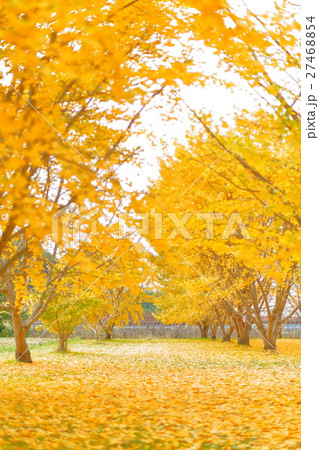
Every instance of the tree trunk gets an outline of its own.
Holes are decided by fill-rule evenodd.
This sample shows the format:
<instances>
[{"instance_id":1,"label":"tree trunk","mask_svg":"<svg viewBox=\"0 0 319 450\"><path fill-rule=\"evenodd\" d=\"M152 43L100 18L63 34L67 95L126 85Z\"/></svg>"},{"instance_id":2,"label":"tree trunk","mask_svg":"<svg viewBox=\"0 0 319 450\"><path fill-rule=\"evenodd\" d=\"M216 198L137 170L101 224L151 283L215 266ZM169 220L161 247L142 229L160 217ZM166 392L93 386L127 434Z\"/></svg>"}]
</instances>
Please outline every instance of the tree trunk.
<instances>
[{"instance_id":1,"label":"tree trunk","mask_svg":"<svg viewBox=\"0 0 319 450\"><path fill-rule=\"evenodd\" d=\"M230 323L229 328L227 332L226 327L222 326L220 326L220 328L222 335L222 342L229 342L231 341L231 337L234 330L234 325L233 327Z\"/></svg>"},{"instance_id":2,"label":"tree trunk","mask_svg":"<svg viewBox=\"0 0 319 450\"><path fill-rule=\"evenodd\" d=\"M105 339L112 339L113 337L113 327L109 328L111 327L104 327L105 335Z\"/></svg>"},{"instance_id":3,"label":"tree trunk","mask_svg":"<svg viewBox=\"0 0 319 450\"><path fill-rule=\"evenodd\" d=\"M279 332L278 338L281 339L282 339L282 327Z\"/></svg>"},{"instance_id":4,"label":"tree trunk","mask_svg":"<svg viewBox=\"0 0 319 450\"><path fill-rule=\"evenodd\" d=\"M201 338L207 338L208 336L208 327L209 329L208 325L199 323L198 325L200 329L201 334Z\"/></svg>"},{"instance_id":5,"label":"tree trunk","mask_svg":"<svg viewBox=\"0 0 319 450\"><path fill-rule=\"evenodd\" d=\"M22 320L20 314L14 309L12 312L12 318L14 333L16 347L15 354L16 360L22 362L28 363L32 363L31 354L26 341L26 336L27 328L22 326Z\"/></svg>"},{"instance_id":6,"label":"tree trunk","mask_svg":"<svg viewBox=\"0 0 319 450\"><path fill-rule=\"evenodd\" d=\"M238 337L238 345L248 345L249 347L250 343L249 336L245 336L247 337Z\"/></svg>"},{"instance_id":7,"label":"tree trunk","mask_svg":"<svg viewBox=\"0 0 319 450\"><path fill-rule=\"evenodd\" d=\"M264 344L264 350L267 350L276 351L276 338L272 337L270 339L266 338L268 339L263 338Z\"/></svg>"},{"instance_id":8,"label":"tree trunk","mask_svg":"<svg viewBox=\"0 0 319 450\"><path fill-rule=\"evenodd\" d=\"M229 311L230 315L231 318L234 324L235 328L237 332L238 341L238 345L250 345L249 340L249 335L250 329L249 325L245 319L244 321L244 309L242 305L239 305L237 310L234 309Z\"/></svg>"},{"instance_id":9,"label":"tree trunk","mask_svg":"<svg viewBox=\"0 0 319 450\"><path fill-rule=\"evenodd\" d=\"M275 319L276 320L270 320L267 327L265 336L263 336L264 346L264 350L268 350L275 351L276 349L276 342L279 335L280 329L280 322Z\"/></svg>"},{"instance_id":10,"label":"tree trunk","mask_svg":"<svg viewBox=\"0 0 319 450\"><path fill-rule=\"evenodd\" d=\"M243 321L240 317L238 321L238 344L241 345L250 345L249 336L250 331L250 327L248 323Z\"/></svg>"},{"instance_id":11,"label":"tree trunk","mask_svg":"<svg viewBox=\"0 0 319 450\"><path fill-rule=\"evenodd\" d=\"M32 360L30 351L27 344L26 339L25 332L21 331L19 334L15 334L15 341L16 345L15 356L17 361L28 363L32 363Z\"/></svg>"},{"instance_id":12,"label":"tree trunk","mask_svg":"<svg viewBox=\"0 0 319 450\"><path fill-rule=\"evenodd\" d=\"M216 340L217 336L217 327L215 326L210 326L211 334L211 338L212 340Z\"/></svg>"},{"instance_id":13,"label":"tree trunk","mask_svg":"<svg viewBox=\"0 0 319 450\"><path fill-rule=\"evenodd\" d=\"M230 342L232 334L235 328L233 324L232 316L229 311L226 311L224 315L223 320L218 309L216 309L216 314L218 323L222 336L222 342ZM228 315L228 332L227 330L226 321Z\"/></svg>"},{"instance_id":14,"label":"tree trunk","mask_svg":"<svg viewBox=\"0 0 319 450\"><path fill-rule=\"evenodd\" d=\"M67 337L66 337L63 335L59 335L59 341L58 345L57 352L67 352Z\"/></svg>"}]
</instances>

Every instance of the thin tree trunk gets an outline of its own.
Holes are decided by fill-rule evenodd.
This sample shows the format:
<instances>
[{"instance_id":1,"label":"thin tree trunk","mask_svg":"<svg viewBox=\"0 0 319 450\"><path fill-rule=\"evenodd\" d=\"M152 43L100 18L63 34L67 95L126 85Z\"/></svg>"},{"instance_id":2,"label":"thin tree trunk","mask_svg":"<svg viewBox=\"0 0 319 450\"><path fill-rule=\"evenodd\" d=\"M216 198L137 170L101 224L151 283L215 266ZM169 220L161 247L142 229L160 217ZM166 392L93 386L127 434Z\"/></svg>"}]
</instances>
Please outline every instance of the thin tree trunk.
<instances>
[{"instance_id":1,"label":"thin tree trunk","mask_svg":"<svg viewBox=\"0 0 319 450\"><path fill-rule=\"evenodd\" d=\"M59 337L59 341L58 345L57 352L67 352L67 340L68 338L64 336L66 335L60 334Z\"/></svg>"},{"instance_id":2,"label":"thin tree trunk","mask_svg":"<svg viewBox=\"0 0 319 450\"><path fill-rule=\"evenodd\" d=\"M211 338L212 340L216 340L217 336L218 325L212 325L211 327L210 325L211 334Z\"/></svg>"},{"instance_id":3,"label":"thin tree trunk","mask_svg":"<svg viewBox=\"0 0 319 450\"><path fill-rule=\"evenodd\" d=\"M234 310L234 309L230 311L230 316L234 324L235 328L237 332L238 340L238 345L250 345L249 340L249 336L250 328L248 322L243 318L244 310L243 305L239 305L237 310Z\"/></svg>"},{"instance_id":4,"label":"thin tree trunk","mask_svg":"<svg viewBox=\"0 0 319 450\"><path fill-rule=\"evenodd\" d=\"M263 336L264 345L264 349L267 350L272 350L272 351L276 350L276 342L278 337L279 327L276 327L275 319L271 318L268 323L265 336Z\"/></svg>"},{"instance_id":5,"label":"thin tree trunk","mask_svg":"<svg viewBox=\"0 0 319 450\"><path fill-rule=\"evenodd\" d=\"M22 320L20 314L13 308L12 314L12 318L14 333L16 347L15 354L16 360L22 362L28 363L32 363L31 354L26 341L26 336L27 328L22 326Z\"/></svg>"},{"instance_id":6,"label":"thin tree trunk","mask_svg":"<svg viewBox=\"0 0 319 450\"><path fill-rule=\"evenodd\" d=\"M267 330L265 338L263 338L264 342L264 349L266 350L270 350L274 351L278 348L276 348L277 339L279 338L281 330L281 310L277 315L276 319L268 324Z\"/></svg>"},{"instance_id":7,"label":"thin tree trunk","mask_svg":"<svg viewBox=\"0 0 319 450\"><path fill-rule=\"evenodd\" d=\"M264 292L262 284L259 281L259 285L264 298L267 309L268 321L267 329L263 331L262 327L258 327L262 335L264 343L264 349L274 351L276 350L276 343L281 331L282 325L282 318L285 307L286 306L292 284L292 280L291 276L287 277L285 285L279 289L278 289L276 293L275 304L271 310L267 296L267 293Z\"/></svg>"},{"instance_id":8,"label":"thin tree trunk","mask_svg":"<svg viewBox=\"0 0 319 450\"><path fill-rule=\"evenodd\" d=\"M233 326L232 325L232 317L230 313L226 310L222 317L217 307L216 310L216 315L218 323L222 336L222 342L228 342L231 340L231 336L233 331L235 327ZM229 329L227 333L226 326L226 322L228 316Z\"/></svg>"},{"instance_id":9,"label":"thin tree trunk","mask_svg":"<svg viewBox=\"0 0 319 450\"><path fill-rule=\"evenodd\" d=\"M231 340L231 336L233 332L235 327L230 324L232 323L229 323L229 328L227 332L226 327L223 322L219 321L219 325L222 336L222 342L230 342Z\"/></svg>"},{"instance_id":10,"label":"thin tree trunk","mask_svg":"<svg viewBox=\"0 0 319 450\"><path fill-rule=\"evenodd\" d=\"M282 339L282 327L279 332L278 339Z\"/></svg>"},{"instance_id":11,"label":"thin tree trunk","mask_svg":"<svg viewBox=\"0 0 319 450\"><path fill-rule=\"evenodd\" d=\"M226 328L221 329L223 338L222 337L222 342L229 342L231 341L231 337L235 327L231 325L231 322L229 325L229 329L230 330L226 331Z\"/></svg>"}]
</instances>

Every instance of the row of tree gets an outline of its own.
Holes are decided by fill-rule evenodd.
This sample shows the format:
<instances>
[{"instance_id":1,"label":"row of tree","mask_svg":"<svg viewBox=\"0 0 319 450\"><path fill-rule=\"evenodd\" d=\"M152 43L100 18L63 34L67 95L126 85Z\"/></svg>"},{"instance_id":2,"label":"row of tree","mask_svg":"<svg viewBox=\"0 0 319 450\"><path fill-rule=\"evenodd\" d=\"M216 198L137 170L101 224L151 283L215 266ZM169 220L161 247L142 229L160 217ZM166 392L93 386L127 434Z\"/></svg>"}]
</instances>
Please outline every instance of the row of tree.
<instances>
[{"instance_id":1,"label":"row of tree","mask_svg":"<svg viewBox=\"0 0 319 450\"><path fill-rule=\"evenodd\" d=\"M285 1L281 6L277 5L275 14L256 15L249 10L243 11L243 15L230 15L232 26L220 29L210 20L220 21L219 17L208 7L203 9L198 31L205 43L217 53L224 68L234 73L247 83L266 102L255 111L241 111L232 122L217 126L212 112L196 111L182 99L196 125L189 134L186 144L177 144L174 156L163 161L160 175L144 199L145 211L162 211L163 222L161 226L162 240L155 239L156 229L151 242L157 253L153 263L158 267L159 281L163 286L163 296L158 299L162 320L169 322L202 323L203 334L210 325L213 336L218 325L225 340L229 339L233 329L237 331L239 344L249 344L249 329L255 325L266 349L276 350L276 341L285 323L300 310L300 116L298 108L299 91L298 78L299 64L298 25L291 3ZM172 220L171 210L175 215L175 224ZM309 25L314 18L308 17Z\"/></svg>"}]
</instances>

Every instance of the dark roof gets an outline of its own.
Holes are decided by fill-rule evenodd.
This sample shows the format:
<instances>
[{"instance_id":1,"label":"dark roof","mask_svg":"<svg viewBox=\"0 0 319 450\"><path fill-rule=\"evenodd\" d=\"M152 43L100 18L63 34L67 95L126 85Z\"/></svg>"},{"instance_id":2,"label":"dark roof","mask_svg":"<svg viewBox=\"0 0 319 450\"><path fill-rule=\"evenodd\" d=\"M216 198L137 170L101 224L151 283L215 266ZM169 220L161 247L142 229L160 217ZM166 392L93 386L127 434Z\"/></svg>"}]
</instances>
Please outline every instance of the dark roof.
<instances>
[{"instance_id":1,"label":"dark roof","mask_svg":"<svg viewBox=\"0 0 319 450\"><path fill-rule=\"evenodd\" d=\"M148 325L162 325L162 322L155 318L152 313L150 313L146 312L148 313L143 313L143 314L140 319L139 325L143 326ZM133 325L134 323L131 317L128 325ZM137 323L136 325L138 325Z\"/></svg>"}]
</instances>

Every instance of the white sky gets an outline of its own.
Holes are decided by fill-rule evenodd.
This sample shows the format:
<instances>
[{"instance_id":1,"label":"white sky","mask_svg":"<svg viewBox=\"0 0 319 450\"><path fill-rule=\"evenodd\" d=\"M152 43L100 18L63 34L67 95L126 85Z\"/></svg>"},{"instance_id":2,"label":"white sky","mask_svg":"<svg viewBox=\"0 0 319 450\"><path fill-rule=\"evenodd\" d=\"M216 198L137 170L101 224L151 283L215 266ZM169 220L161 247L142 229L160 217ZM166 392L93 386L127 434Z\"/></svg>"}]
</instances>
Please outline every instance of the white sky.
<instances>
[{"instance_id":1,"label":"white sky","mask_svg":"<svg viewBox=\"0 0 319 450\"><path fill-rule=\"evenodd\" d=\"M180 91L184 99L192 109L198 111L202 109L213 113L214 123L219 126L221 119L230 124L236 112L240 109L255 110L261 104L266 104L250 91L250 95L247 94L247 88L245 82L236 76L229 73L225 74L221 69L217 70L217 59L210 50L204 48L198 49L191 55L195 61L198 54L198 59L205 62L205 71L219 73L222 80L226 78L237 85L232 90L223 87L211 85L204 88L198 87L183 87ZM168 121L161 117L160 111L150 108L142 113L141 120L144 127L158 137L158 142L154 145L141 136L130 138L128 142L133 146L140 145L143 149L143 163L141 168L126 165L119 170L120 176L132 183L131 189L128 185L122 184L128 189L144 190L149 179L155 179L158 175L158 158L163 157L164 146L159 142L160 138L164 139L168 146L168 152L174 154L174 141L185 142L185 134L192 124L196 123L195 119L190 120L186 106L183 112L178 114L178 121ZM275 2L271 0L265 0L261 2L254 0L245 0L246 6L254 12L260 14L274 9ZM236 0L231 2L239 12L243 7L243 0ZM163 103L163 112L165 112L165 104ZM276 3L282 4L280 0Z\"/></svg>"}]
</instances>

